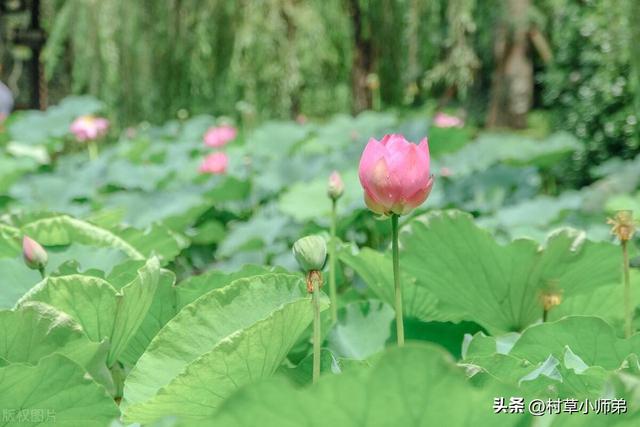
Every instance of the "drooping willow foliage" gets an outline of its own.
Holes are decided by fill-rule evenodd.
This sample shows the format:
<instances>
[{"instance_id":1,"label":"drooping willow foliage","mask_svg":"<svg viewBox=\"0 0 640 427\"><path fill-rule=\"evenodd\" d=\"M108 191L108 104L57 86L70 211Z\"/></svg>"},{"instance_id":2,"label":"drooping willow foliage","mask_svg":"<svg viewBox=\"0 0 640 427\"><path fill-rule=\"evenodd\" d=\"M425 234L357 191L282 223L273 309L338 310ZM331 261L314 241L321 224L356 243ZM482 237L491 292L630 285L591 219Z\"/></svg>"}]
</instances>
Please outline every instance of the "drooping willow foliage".
<instances>
[{"instance_id":1,"label":"drooping willow foliage","mask_svg":"<svg viewBox=\"0 0 640 427\"><path fill-rule=\"evenodd\" d=\"M141 119L160 121L172 117L182 108L190 113L207 112L236 115L247 118L290 117L300 113L316 116L351 110L351 76L354 51L354 25L349 6L355 3L362 13L362 34L371 47L372 71L382 83L380 91L383 106L399 106L426 98L426 87L456 86L463 92L472 82L475 54L466 40L475 1L466 0L263 0L65 0L50 4L49 39L43 57L50 84L68 84L73 92L89 92L101 98L118 114L121 123L131 123ZM428 73L434 66L438 73Z\"/></svg>"}]
</instances>

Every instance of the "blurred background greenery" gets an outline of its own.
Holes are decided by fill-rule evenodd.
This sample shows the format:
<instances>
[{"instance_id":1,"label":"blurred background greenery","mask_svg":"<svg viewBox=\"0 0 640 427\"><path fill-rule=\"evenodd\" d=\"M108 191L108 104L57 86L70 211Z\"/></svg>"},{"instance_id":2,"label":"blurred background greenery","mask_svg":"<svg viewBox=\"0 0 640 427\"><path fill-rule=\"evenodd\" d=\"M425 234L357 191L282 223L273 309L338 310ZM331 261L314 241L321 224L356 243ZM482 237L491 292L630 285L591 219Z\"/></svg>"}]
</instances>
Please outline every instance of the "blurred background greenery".
<instances>
[{"instance_id":1,"label":"blurred background greenery","mask_svg":"<svg viewBox=\"0 0 640 427\"><path fill-rule=\"evenodd\" d=\"M336 113L394 109L401 112L421 107L431 111L445 107L465 116L468 122L478 127L532 128L536 131L568 130L587 146L574 160L575 179L581 185L593 180L586 168L615 156L630 158L639 152L640 64L639 29L640 6L637 0L169 0L48 0L2 0L0 56L2 64L0 79L11 86L21 107L54 105L68 94L91 94L105 102L115 123L122 127L143 121L160 123L181 114L231 115L247 126L272 118L324 118ZM33 53L40 57L39 69L35 70ZM38 8L40 18L34 22L33 11Z\"/></svg>"}]
</instances>

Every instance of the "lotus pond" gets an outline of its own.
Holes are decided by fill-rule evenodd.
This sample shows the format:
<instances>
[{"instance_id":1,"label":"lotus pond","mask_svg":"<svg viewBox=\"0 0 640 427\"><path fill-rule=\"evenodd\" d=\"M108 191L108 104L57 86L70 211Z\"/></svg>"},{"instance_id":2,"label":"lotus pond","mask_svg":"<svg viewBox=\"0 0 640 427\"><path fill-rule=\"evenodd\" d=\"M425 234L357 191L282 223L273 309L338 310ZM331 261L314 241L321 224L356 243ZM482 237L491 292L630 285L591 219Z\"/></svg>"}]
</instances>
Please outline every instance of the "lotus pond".
<instances>
[{"instance_id":1,"label":"lotus pond","mask_svg":"<svg viewBox=\"0 0 640 427\"><path fill-rule=\"evenodd\" d=\"M428 426L640 426L640 279L634 221L625 211L640 211L640 159L608 161L591 172L598 180L583 188L568 188L558 181L558 168L580 153L580 143L568 133L489 133L455 123L438 127L430 114L362 113L356 117L341 114L322 122L271 121L237 131L227 119L208 116L183 117L160 126L147 125L80 136L69 128L79 116L101 113L102 103L90 97L71 97L44 112L30 111L11 115L0 135L0 425L125 426ZM425 202L396 213L397 205L376 213L366 207L359 166L367 141L396 133L415 143L428 136L432 188ZM291 248L304 235L328 245L317 259L305 257L318 248L298 247L309 268L299 266ZM389 218L398 220L397 247ZM26 235L35 246L22 247Z\"/></svg>"}]
</instances>

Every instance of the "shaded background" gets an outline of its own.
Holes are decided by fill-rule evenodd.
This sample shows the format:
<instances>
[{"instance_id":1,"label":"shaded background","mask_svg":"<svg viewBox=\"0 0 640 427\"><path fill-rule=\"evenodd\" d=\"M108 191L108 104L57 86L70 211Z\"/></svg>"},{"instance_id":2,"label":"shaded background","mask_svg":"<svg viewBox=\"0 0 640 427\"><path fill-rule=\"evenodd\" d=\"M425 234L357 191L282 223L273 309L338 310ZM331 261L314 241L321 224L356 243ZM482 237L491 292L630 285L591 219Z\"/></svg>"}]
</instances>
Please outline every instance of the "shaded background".
<instances>
[{"instance_id":1,"label":"shaded background","mask_svg":"<svg viewBox=\"0 0 640 427\"><path fill-rule=\"evenodd\" d=\"M156 124L181 114L205 113L231 115L248 126L269 118L324 117L340 112L358 112L368 109L450 108L478 127L535 128L570 131L586 145L586 152L574 163L575 179L585 184L591 180L587 167L614 156L630 158L639 152L638 107L640 103L640 46L631 42L639 37L640 4L633 0L592 1L588 0L307 0L165 0L62 0L41 2L37 0L2 0L0 56L3 62L0 77L15 92L20 108L52 105L68 94L93 94L106 103L116 124L124 126L146 120Z\"/></svg>"}]
</instances>

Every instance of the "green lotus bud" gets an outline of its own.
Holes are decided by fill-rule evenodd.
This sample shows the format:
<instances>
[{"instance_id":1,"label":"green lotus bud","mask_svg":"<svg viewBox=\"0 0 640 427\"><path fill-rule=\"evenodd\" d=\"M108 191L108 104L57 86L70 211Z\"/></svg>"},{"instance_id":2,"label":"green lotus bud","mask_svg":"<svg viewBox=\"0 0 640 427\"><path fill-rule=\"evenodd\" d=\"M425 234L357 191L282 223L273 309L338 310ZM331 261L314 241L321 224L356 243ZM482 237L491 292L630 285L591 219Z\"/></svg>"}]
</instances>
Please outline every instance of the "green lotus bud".
<instances>
[{"instance_id":1,"label":"green lotus bud","mask_svg":"<svg viewBox=\"0 0 640 427\"><path fill-rule=\"evenodd\" d=\"M44 248L37 242L27 236L23 236L23 257L24 261L28 268L35 270L43 271L47 264L48 260L48 255Z\"/></svg>"},{"instance_id":2,"label":"green lotus bud","mask_svg":"<svg viewBox=\"0 0 640 427\"><path fill-rule=\"evenodd\" d=\"M319 271L323 269L327 258L327 249L325 239L316 235L310 235L302 238L296 241L293 246L293 253L300 267L305 273L309 273L311 271Z\"/></svg>"}]
</instances>

